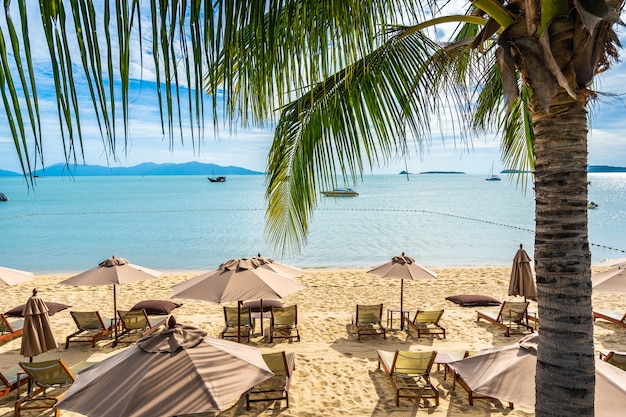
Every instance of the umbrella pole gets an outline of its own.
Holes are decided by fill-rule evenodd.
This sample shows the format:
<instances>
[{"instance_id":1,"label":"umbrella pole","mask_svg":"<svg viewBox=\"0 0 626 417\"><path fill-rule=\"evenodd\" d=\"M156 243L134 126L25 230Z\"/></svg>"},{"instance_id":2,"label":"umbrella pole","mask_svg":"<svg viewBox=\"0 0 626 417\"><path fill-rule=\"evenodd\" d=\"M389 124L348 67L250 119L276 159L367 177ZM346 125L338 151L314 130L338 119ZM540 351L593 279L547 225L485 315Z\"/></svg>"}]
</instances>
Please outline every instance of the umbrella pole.
<instances>
[{"instance_id":1,"label":"umbrella pole","mask_svg":"<svg viewBox=\"0 0 626 417\"><path fill-rule=\"evenodd\" d=\"M237 336L237 342L240 343L240 334L241 328L240 330L241 320L241 316L240 318L241 310L241 301L239 301L237 302L238 310L238 317Z\"/></svg>"},{"instance_id":2,"label":"umbrella pole","mask_svg":"<svg viewBox=\"0 0 626 417\"><path fill-rule=\"evenodd\" d=\"M401 291L400 310L401 326L401 330L404 330L404 321L403 302L403 279L401 279Z\"/></svg>"},{"instance_id":3,"label":"umbrella pole","mask_svg":"<svg viewBox=\"0 0 626 417\"><path fill-rule=\"evenodd\" d=\"M114 341L113 346L116 346L118 341L118 330L116 302L116 286L117 285L113 284L114 305L114 313L113 317L114 327Z\"/></svg>"},{"instance_id":4,"label":"umbrella pole","mask_svg":"<svg viewBox=\"0 0 626 417\"><path fill-rule=\"evenodd\" d=\"M261 333L262 337L264 335L263 318L264 313L262 299L260 299L260 319Z\"/></svg>"}]
</instances>

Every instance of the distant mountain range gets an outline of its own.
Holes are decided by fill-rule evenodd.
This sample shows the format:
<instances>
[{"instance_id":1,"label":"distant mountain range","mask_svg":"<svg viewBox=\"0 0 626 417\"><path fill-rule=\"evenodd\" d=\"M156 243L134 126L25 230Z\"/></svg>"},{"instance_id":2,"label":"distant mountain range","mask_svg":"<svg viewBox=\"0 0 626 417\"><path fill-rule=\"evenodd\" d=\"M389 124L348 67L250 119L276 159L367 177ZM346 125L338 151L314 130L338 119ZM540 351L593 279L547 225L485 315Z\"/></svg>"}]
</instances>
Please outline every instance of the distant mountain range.
<instances>
[{"instance_id":1,"label":"distant mountain range","mask_svg":"<svg viewBox=\"0 0 626 417\"><path fill-rule=\"evenodd\" d=\"M197 162L179 163L178 164L170 163L159 164L153 163L144 163L131 167L110 167L95 165L79 165L71 166L69 170L67 166L63 163L55 164L40 170L35 171L34 175L39 177L74 176L141 176L164 175L203 175L216 176L239 175L262 175L262 172L254 171L239 167L233 166L222 166L210 163L208 164ZM0 176L20 176L23 174L10 171L0 170Z\"/></svg>"}]
</instances>

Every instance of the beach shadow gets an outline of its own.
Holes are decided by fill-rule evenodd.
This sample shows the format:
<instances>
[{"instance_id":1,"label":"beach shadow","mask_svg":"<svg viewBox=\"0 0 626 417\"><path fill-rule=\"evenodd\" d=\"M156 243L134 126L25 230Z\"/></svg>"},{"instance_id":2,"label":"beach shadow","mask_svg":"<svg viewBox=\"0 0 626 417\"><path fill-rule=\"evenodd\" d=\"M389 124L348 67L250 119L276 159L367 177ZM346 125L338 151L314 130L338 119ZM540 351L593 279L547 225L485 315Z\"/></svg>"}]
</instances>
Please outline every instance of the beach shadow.
<instances>
[{"instance_id":1,"label":"beach shadow","mask_svg":"<svg viewBox=\"0 0 626 417\"><path fill-rule=\"evenodd\" d=\"M371 417L396 416L416 416L420 410L424 410L427 414L432 414L442 406L436 407L434 399L413 399L401 398L399 407L395 405L395 394L390 382L381 369L369 370L369 375L375 390L379 399L371 413Z\"/></svg>"}]
</instances>

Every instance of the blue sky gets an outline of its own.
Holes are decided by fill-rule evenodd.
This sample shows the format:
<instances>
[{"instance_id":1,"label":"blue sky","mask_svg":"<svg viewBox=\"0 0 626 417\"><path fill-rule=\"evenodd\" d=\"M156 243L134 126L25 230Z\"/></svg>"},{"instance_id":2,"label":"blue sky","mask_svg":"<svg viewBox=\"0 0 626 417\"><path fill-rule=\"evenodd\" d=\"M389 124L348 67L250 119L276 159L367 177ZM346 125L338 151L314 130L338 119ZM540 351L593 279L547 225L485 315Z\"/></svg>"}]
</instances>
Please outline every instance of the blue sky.
<instances>
[{"instance_id":1,"label":"blue sky","mask_svg":"<svg viewBox=\"0 0 626 417\"><path fill-rule=\"evenodd\" d=\"M198 146L193 147L190 139L185 139L183 144L178 136L171 150L168 137L162 135L154 85L151 81L134 82L131 91L131 135L126 153L120 149L117 162L106 156L96 123L90 116L92 110L87 98L82 106L85 162L91 165L130 166L145 162L168 163L179 163L191 161L239 166L258 171L265 171L267 153L271 144L273 132L271 127L252 129L239 128L232 136L227 129L222 128L220 137L214 137L210 112L207 107L205 136ZM410 172L418 172L431 170L454 170L477 174L487 174L494 162L496 171L501 169L499 139L495 134L472 138L470 144L463 143L459 138L455 138L448 126L434 124L432 139L424 154L420 155L414 145L409 144L409 154L406 159L400 158L373 169L373 173L396 173L405 169L405 162ZM589 138L589 165L602 165L626 166L626 141L624 135L626 125L626 66L622 63L596 78L596 90L622 96L622 99L603 96L590 107L591 122ZM47 55L47 46L41 33L33 29L30 36L40 89L40 99L43 106L45 164L50 165L64 161L62 151L55 104L51 99L50 90L52 75L44 60L36 59ZM21 171L4 114L0 115L0 169L15 171ZM144 58L144 69L139 70L139 53L134 53L131 72L136 80L151 80L153 75L150 59Z\"/></svg>"}]
</instances>

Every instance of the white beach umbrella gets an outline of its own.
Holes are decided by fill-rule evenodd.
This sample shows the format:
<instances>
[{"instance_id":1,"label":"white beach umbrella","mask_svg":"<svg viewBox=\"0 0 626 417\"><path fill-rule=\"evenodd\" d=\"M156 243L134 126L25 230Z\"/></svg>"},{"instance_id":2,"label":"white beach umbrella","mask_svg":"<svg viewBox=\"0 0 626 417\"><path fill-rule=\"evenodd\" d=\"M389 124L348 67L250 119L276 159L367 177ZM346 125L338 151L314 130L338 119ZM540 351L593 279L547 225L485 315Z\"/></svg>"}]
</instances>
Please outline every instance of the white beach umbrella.
<instances>
[{"instance_id":1,"label":"white beach umbrella","mask_svg":"<svg viewBox=\"0 0 626 417\"><path fill-rule=\"evenodd\" d=\"M5 286L16 285L33 280L35 277L32 272L23 271L4 267L0 267L0 286Z\"/></svg>"}]
</instances>

